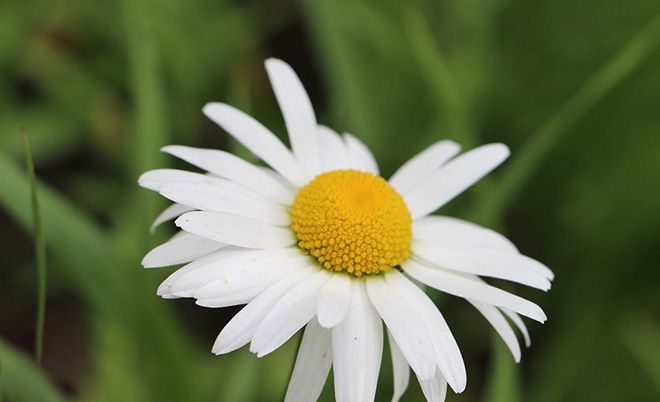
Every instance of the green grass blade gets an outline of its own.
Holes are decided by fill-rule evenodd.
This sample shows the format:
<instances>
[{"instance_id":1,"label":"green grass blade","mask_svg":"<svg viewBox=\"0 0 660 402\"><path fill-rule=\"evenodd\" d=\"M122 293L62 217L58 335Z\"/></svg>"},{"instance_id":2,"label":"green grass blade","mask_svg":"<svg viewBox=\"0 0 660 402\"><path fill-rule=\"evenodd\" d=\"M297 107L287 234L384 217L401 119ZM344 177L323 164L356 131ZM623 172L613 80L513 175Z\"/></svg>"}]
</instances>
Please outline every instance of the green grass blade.
<instances>
[{"instance_id":1,"label":"green grass blade","mask_svg":"<svg viewBox=\"0 0 660 402\"><path fill-rule=\"evenodd\" d=\"M150 7L150 2L145 0L133 1L126 0L121 2L125 29L125 37L127 56L129 66L131 96L134 107L132 118L131 152L129 163L129 173L136 177L145 170L156 166L162 157L158 149L164 145L167 138L167 119L164 102L166 97L162 82L158 48L153 27L154 12L159 11Z\"/></svg>"},{"instance_id":2,"label":"green grass blade","mask_svg":"<svg viewBox=\"0 0 660 402\"><path fill-rule=\"evenodd\" d=\"M21 132L24 148L26 169L30 183L33 226L34 247L37 270L37 311L35 345L35 354L37 362L41 365L43 354L43 342L45 322L46 307L47 285L46 250L46 244L43 227L43 221L37 189L35 172L29 140L26 132L23 128Z\"/></svg>"},{"instance_id":3,"label":"green grass blade","mask_svg":"<svg viewBox=\"0 0 660 402\"><path fill-rule=\"evenodd\" d=\"M89 218L54 191L37 183L43 215L45 236L50 239L50 244L56 259L63 262L62 267L66 269L75 287L91 306L95 310L103 312L115 311L121 307L116 304L125 292L120 283L120 277L109 249L109 242L105 236L92 222ZM25 229L29 230L32 220L29 195L29 178L11 161L0 153L0 206Z\"/></svg>"},{"instance_id":4,"label":"green grass blade","mask_svg":"<svg viewBox=\"0 0 660 402\"><path fill-rule=\"evenodd\" d=\"M644 368L656 385L658 392L660 392L660 353L660 325L653 321L652 317L642 314L638 314L621 322L619 332L623 341L636 358L640 365Z\"/></svg>"},{"instance_id":5,"label":"green grass blade","mask_svg":"<svg viewBox=\"0 0 660 402\"><path fill-rule=\"evenodd\" d=\"M370 140L378 138L380 124L371 111L370 105L373 97L366 87L363 72L356 66L354 50L351 46L353 42L345 28L349 17L341 10L351 3L341 2L321 2L309 0L305 0L301 2L309 28L316 45L321 66L329 84L335 111L347 117L347 127L370 145Z\"/></svg>"},{"instance_id":6,"label":"green grass blade","mask_svg":"<svg viewBox=\"0 0 660 402\"><path fill-rule=\"evenodd\" d=\"M410 7L405 15L404 26L417 63L422 73L430 85L439 108L443 110L443 114L447 120L451 136L459 140L467 149L477 145L475 129L471 123L469 109L465 98L456 85L457 81L436 44L430 29L420 10Z\"/></svg>"},{"instance_id":7,"label":"green grass blade","mask_svg":"<svg viewBox=\"0 0 660 402\"><path fill-rule=\"evenodd\" d=\"M495 217L500 216L502 211L532 176L544 158L577 121L589 111L619 84L627 78L656 48L660 39L660 15L657 15L625 45L576 92L538 129L531 135L529 140L515 153L516 157L507 165L497 186L497 190L490 194L477 204L479 220L490 221Z\"/></svg>"},{"instance_id":8,"label":"green grass blade","mask_svg":"<svg viewBox=\"0 0 660 402\"><path fill-rule=\"evenodd\" d=\"M225 401L248 402L256 400L259 390L259 367L260 363L256 356L250 353L244 348L228 358L231 358L231 368L224 377L222 382L222 386L218 387L219 393L215 401L220 402Z\"/></svg>"},{"instance_id":9,"label":"green grass blade","mask_svg":"<svg viewBox=\"0 0 660 402\"><path fill-rule=\"evenodd\" d=\"M131 98L133 108L130 117L130 136L127 145L131 150L125 162L128 179L126 185L130 187L121 209L118 238L122 240L119 250L123 250L127 260L137 260L149 245L149 241L147 227L163 203L161 199L137 186L136 181L140 174L147 170L156 168L163 157L159 149L167 143L168 119L166 115L164 101L166 97L162 82L162 74L159 59L159 50L153 26L159 8L150 6L150 0L126 0L121 2L122 15L124 22L126 49L129 71Z\"/></svg>"},{"instance_id":10,"label":"green grass blade","mask_svg":"<svg viewBox=\"0 0 660 402\"><path fill-rule=\"evenodd\" d=\"M10 400L14 401L29 402L63 402L66 400L58 391L34 362L33 360L4 341L0 338L0 356L3 362L2 375L0 378L0 388L4 391L4 395Z\"/></svg>"},{"instance_id":11,"label":"green grass blade","mask_svg":"<svg viewBox=\"0 0 660 402\"><path fill-rule=\"evenodd\" d=\"M160 381L170 387L161 387L155 390L163 394L175 388L189 396L202 391L184 386L200 379L189 370L194 358L199 357L199 351L185 335L163 304L156 298L152 286L145 287L144 274L137 266L121 261L113 252L109 238L93 224L90 218L49 187L37 183L43 212L45 233L52 251L52 256L70 280L72 288L79 293L92 312L116 321L140 347L140 354L134 356L136 362L156 372L144 377L154 381ZM26 230L31 226L31 214L29 196L29 182L24 173L4 155L0 154L0 206ZM173 396L170 400L185 400Z\"/></svg>"},{"instance_id":12,"label":"green grass blade","mask_svg":"<svg viewBox=\"0 0 660 402\"><path fill-rule=\"evenodd\" d=\"M492 376L488 379L487 388L484 399L485 402L518 402L522 401L522 390L520 385L519 368L513 359L510 353L497 334L492 334L493 344L491 356L493 360L490 372Z\"/></svg>"}]
</instances>

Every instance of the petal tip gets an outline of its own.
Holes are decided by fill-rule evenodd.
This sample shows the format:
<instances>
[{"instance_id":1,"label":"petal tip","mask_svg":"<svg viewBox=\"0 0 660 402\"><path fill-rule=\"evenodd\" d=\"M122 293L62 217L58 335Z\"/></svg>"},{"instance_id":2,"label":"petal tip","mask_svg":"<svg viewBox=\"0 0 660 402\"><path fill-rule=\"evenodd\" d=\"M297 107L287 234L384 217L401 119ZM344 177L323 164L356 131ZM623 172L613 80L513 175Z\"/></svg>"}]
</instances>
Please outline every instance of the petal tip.
<instances>
[{"instance_id":1,"label":"petal tip","mask_svg":"<svg viewBox=\"0 0 660 402\"><path fill-rule=\"evenodd\" d=\"M153 190L155 186L155 184L149 180L149 177L150 171L148 171L143 173L138 177L137 182L139 186L148 189Z\"/></svg>"},{"instance_id":2,"label":"petal tip","mask_svg":"<svg viewBox=\"0 0 660 402\"><path fill-rule=\"evenodd\" d=\"M176 226L183 229L183 226L187 223L189 222L189 216L187 216L191 213L185 213L177 218L174 222Z\"/></svg>"},{"instance_id":3,"label":"petal tip","mask_svg":"<svg viewBox=\"0 0 660 402\"><path fill-rule=\"evenodd\" d=\"M264 64L267 70L273 68L281 68L292 69L290 65L281 59L273 57L270 57L265 60Z\"/></svg>"},{"instance_id":4,"label":"petal tip","mask_svg":"<svg viewBox=\"0 0 660 402\"><path fill-rule=\"evenodd\" d=\"M150 253L146 254L148 255L145 255L141 262L142 267L146 269L147 268L153 268L152 262L150 257Z\"/></svg>"},{"instance_id":5,"label":"petal tip","mask_svg":"<svg viewBox=\"0 0 660 402\"><path fill-rule=\"evenodd\" d=\"M212 119L214 115L218 114L223 112L226 106L222 103L218 102L209 102L204 105L202 109L203 114Z\"/></svg>"},{"instance_id":6,"label":"petal tip","mask_svg":"<svg viewBox=\"0 0 660 402\"><path fill-rule=\"evenodd\" d=\"M216 340L213 345L211 351L214 355L219 355L226 354L229 350L229 348L227 348L226 342L223 341L222 336L221 338L222 333L220 334Z\"/></svg>"},{"instance_id":7,"label":"petal tip","mask_svg":"<svg viewBox=\"0 0 660 402\"><path fill-rule=\"evenodd\" d=\"M507 158L511 153L510 149L506 144L502 143L494 143L490 145L493 148L498 152L503 160Z\"/></svg>"}]
</instances>

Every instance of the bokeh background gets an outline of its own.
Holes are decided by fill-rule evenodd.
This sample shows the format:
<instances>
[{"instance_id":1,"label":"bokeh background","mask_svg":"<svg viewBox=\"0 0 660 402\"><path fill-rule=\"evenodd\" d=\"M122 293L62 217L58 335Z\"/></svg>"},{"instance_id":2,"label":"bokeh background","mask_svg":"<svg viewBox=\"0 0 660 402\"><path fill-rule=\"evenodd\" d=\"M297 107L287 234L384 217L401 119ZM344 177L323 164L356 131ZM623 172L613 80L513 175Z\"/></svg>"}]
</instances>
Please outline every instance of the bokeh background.
<instances>
[{"instance_id":1,"label":"bokeh background","mask_svg":"<svg viewBox=\"0 0 660 402\"><path fill-rule=\"evenodd\" d=\"M397 1L303 0L299 1L71 0L3 0L0 4L0 381L4 401L281 401L300 340L294 339L273 354L259 360L244 350L217 358L209 352L215 336L237 309L203 309L188 300L161 300L154 295L157 284L173 269L143 270L140 257L174 231L166 225L151 235L147 227L166 202L136 185L138 174L152 167L186 167L157 150L170 143L227 149L252 158L200 113L205 101L227 101L256 116L284 138L284 125L263 68L263 59L274 56L290 62L307 85L321 123L356 134L374 151L384 175L437 139L451 138L467 149L489 141L507 142L514 153L508 162L476 187L449 204L443 213L474 220L504 232L525 252L556 270L554 288L547 294L500 283L543 306L550 318L545 325L528 322L534 343L517 366L485 320L465 302L431 292L449 322L466 359L469 381L464 395L448 394L448 401L660 401L660 3L656 0L529 1L499 0ZM33 146L48 249L48 298L43 366L33 360L37 287L29 190L19 132L24 127ZM385 351L377 399L388 402L391 396L391 367ZM422 400L414 376L404 401ZM328 381L321 400L333 401L332 380Z\"/></svg>"}]
</instances>

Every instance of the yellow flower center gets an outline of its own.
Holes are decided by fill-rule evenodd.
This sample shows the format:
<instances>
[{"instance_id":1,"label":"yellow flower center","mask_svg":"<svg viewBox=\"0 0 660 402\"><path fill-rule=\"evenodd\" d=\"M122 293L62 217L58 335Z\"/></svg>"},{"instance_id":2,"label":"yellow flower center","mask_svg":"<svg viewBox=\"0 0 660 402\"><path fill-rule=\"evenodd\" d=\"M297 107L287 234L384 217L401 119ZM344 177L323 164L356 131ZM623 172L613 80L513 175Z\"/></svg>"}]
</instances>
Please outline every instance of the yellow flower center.
<instances>
[{"instance_id":1,"label":"yellow flower center","mask_svg":"<svg viewBox=\"0 0 660 402\"><path fill-rule=\"evenodd\" d=\"M298 191L292 206L292 227L297 237L299 247L314 256L322 267L338 272L344 271L357 277L386 271L400 264L409 256L412 227L411 216L402 197L382 178L373 174L351 170L338 170L321 174Z\"/></svg>"}]
</instances>

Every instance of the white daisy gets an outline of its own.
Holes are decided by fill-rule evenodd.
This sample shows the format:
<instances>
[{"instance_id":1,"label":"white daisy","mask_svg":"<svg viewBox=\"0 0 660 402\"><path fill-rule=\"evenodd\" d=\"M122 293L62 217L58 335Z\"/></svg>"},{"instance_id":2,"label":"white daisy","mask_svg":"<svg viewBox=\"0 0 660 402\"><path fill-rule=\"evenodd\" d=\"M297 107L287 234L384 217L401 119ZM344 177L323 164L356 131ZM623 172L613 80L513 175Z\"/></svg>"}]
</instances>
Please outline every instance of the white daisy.
<instances>
[{"instance_id":1,"label":"white daisy","mask_svg":"<svg viewBox=\"0 0 660 402\"><path fill-rule=\"evenodd\" d=\"M538 305L488 284L480 277L498 278L548 291L553 274L546 266L519 253L510 241L493 231L452 217L430 215L499 165L510 153L504 144L488 144L459 155L459 146L451 141L439 141L403 165L388 181L380 177L374 157L362 142L350 134L340 135L317 122L309 97L291 67L280 60L268 59L265 66L285 120L292 149L288 149L271 131L243 112L223 103L208 103L202 111L271 168L257 166L224 151L169 145L162 150L202 169L206 174L168 169L151 170L140 177L139 183L175 202L158 217L154 225L173 219L181 231L168 241L149 252L142 261L145 268L187 264L168 277L157 290L163 298L194 297L198 305L215 308L247 304L221 331L212 349L215 354L228 353L250 343L250 350L260 357L274 351L305 326L304 333L286 396L286 401L316 401L332 366L336 400L363 402L374 400L383 347L383 321L387 329L394 371L394 402L400 398L408 384L410 366L429 401L444 401L447 383L458 394L466 388L466 372L460 350L443 316L422 289L425 285L467 300L491 323L518 361L522 352L509 321L520 329L528 345L530 338L519 314L544 323L546 316Z\"/></svg>"}]
</instances>

